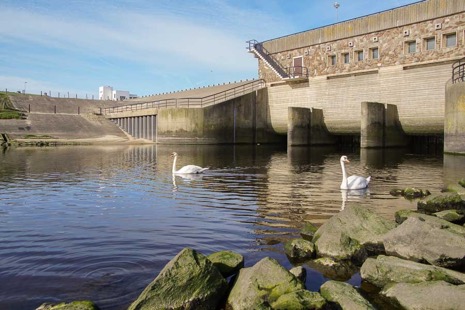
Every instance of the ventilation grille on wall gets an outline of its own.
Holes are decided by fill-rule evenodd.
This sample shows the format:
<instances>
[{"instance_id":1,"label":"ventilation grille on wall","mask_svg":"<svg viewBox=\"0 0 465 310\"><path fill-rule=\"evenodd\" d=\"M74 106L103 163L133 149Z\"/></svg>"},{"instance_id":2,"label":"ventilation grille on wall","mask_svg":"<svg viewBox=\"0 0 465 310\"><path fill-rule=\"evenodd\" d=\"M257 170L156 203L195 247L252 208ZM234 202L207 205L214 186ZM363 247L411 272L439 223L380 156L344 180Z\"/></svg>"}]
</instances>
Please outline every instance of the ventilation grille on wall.
<instances>
[{"instance_id":1,"label":"ventilation grille on wall","mask_svg":"<svg viewBox=\"0 0 465 310\"><path fill-rule=\"evenodd\" d=\"M304 52L305 57L306 56L310 53L309 52L308 50Z\"/></svg>"},{"instance_id":2,"label":"ventilation grille on wall","mask_svg":"<svg viewBox=\"0 0 465 310\"><path fill-rule=\"evenodd\" d=\"M354 43L352 42L348 42L348 46L351 47L355 46L354 45Z\"/></svg>"},{"instance_id":3,"label":"ventilation grille on wall","mask_svg":"<svg viewBox=\"0 0 465 310\"><path fill-rule=\"evenodd\" d=\"M378 37L373 37L372 40L374 42L378 42Z\"/></svg>"},{"instance_id":4,"label":"ventilation grille on wall","mask_svg":"<svg viewBox=\"0 0 465 310\"><path fill-rule=\"evenodd\" d=\"M326 46L326 51L331 51L331 46Z\"/></svg>"},{"instance_id":5,"label":"ventilation grille on wall","mask_svg":"<svg viewBox=\"0 0 465 310\"><path fill-rule=\"evenodd\" d=\"M410 30L406 29L408 30L404 30L403 33L404 36L409 36L410 34Z\"/></svg>"},{"instance_id":6,"label":"ventilation grille on wall","mask_svg":"<svg viewBox=\"0 0 465 310\"><path fill-rule=\"evenodd\" d=\"M442 24L440 23L436 23L435 25L435 29L438 30L442 29Z\"/></svg>"}]
</instances>

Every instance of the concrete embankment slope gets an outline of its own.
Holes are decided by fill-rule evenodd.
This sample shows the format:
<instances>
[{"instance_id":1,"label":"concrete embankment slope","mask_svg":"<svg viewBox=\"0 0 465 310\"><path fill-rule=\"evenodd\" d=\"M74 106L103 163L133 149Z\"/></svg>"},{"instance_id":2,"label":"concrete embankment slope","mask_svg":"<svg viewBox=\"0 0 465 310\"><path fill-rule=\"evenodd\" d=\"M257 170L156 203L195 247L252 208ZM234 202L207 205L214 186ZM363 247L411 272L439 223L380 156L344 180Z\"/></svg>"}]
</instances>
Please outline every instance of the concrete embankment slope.
<instances>
[{"instance_id":1,"label":"concrete embankment slope","mask_svg":"<svg viewBox=\"0 0 465 310\"><path fill-rule=\"evenodd\" d=\"M101 116L94 114L94 112L98 112L100 108L117 105L116 101L106 101L58 98L52 98L43 96L23 95L15 95L10 97L12 104L16 108L26 112L27 119L15 120L0 120L0 133L6 133L13 140L21 142L26 142L43 141L61 143L103 143L126 142L130 140L128 136L114 124L110 121Z\"/></svg>"}]
</instances>

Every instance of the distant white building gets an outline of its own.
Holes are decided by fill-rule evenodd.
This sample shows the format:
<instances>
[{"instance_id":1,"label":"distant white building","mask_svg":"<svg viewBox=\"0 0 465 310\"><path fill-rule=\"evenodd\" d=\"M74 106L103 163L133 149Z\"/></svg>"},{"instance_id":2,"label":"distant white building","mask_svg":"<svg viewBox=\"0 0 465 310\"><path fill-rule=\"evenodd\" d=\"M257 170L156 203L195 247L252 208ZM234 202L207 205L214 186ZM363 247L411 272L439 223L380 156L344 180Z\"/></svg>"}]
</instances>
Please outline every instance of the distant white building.
<instances>
[{"instance_id":1,"label":"distant white building","mask_svg":"<svg viewBox=\"0 0 465 310\"><path fill-rule=\"evenodd\" d=\"M128 99L132 99L137 98L137 95L131 94L127 91L115 90L110 86L100 86L99 89L99 100L107 100L120 101Z\"/></svg>"}]
</instances>

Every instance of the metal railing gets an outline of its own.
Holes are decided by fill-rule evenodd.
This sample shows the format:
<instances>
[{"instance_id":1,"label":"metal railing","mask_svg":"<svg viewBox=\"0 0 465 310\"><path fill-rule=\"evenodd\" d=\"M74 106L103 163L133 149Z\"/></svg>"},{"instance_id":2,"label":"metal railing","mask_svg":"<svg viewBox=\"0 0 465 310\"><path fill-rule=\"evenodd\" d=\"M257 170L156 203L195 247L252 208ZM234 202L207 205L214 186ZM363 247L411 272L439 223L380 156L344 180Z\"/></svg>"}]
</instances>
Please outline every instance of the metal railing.
<instances>
[{"instance_id":1,"label":"metal railing","mask_svg":"<svg viewBox=\"0 0 465 310\"><path fill-rule=\"evenodd\" d=\"M143 102L116 107L102 108L100 109L100 113L105 115L113 113L117 113L142 110L152 108L201 108L217 104L243 95L259 89L263 88L267 85L264 80L260 79L261 80L254 80L249 83L207 96L199 98L194 97L186 98L174 98Z\"/></svg>"},{"instance_id":2,"label":"metal railing","mask_svg":"<svg viewBox=\"0 0 465 310\"><path fill-rule=\"evenodd\" d=\"M307 67L299 66L294 66L286 68L288 75L291 78L308 77L308 69Z\"/></svg>"},{"instance_id":3,"label":"metal railing","mask_svg":"<svg viewBox=\"0 0 465 310\"><path fill-rule=\"evenodd\" d=\"M284 68L281 64L262 44L255 40L250 40L245 42L249 44L248 45L247 49L251 52L255 50L255 51L261 55L264 59L267 58L266 60L269 64L270 66L274 67L274 69L278 75L281 75L281 78L286 78L286 68Z\"/></svg>"},{"instance_id":4,"label":"metal railing","mask_svg":"<svg viewBox=\"0 0 465 310\"><path fill-rule=\"evenodd\" d=\"M465 82L465 58L462 59L452 64L452 83Z\"/></svg>"}]
</instances>

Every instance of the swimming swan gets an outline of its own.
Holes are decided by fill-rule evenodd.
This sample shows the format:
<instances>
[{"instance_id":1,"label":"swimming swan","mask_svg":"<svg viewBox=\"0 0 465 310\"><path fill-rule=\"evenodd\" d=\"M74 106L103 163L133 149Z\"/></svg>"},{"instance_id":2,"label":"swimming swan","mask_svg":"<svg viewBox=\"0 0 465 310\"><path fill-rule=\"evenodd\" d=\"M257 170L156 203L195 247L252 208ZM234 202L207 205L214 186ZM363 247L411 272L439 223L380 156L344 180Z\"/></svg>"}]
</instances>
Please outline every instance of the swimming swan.
<instances>
[{"instance_id":1,"label":"swimming swan","mask_svg":"<svg viewBox=\"0 0 465 310\"><path fill-rule=\"evenodd\" d=\"M204 168L194 165L187 165L178 170L176 170L176 163L178 154L175 152L174 151L171 155L171 157L174 157L172 169L172 173L175 174L196 174L203 173L204 171L210 169L208 168Z\"/></svg>"},{"instance_id":2,"label":"swimming swan","mask_svg":"<svg viewBox=\"0 0 465 310\"><path fill-rule=\"evenodd\" d=\"M367 188L369 183L371 179L371 175L366 178L361 176L353 175L347 178L347 175L345 167L345 163L351 163L345 155L341 157L340 162L342 170L343 177L342 182L340 188L343 189L350 189L348 190L355 189L362 189Z\"/></svg>"}]
</instances>

